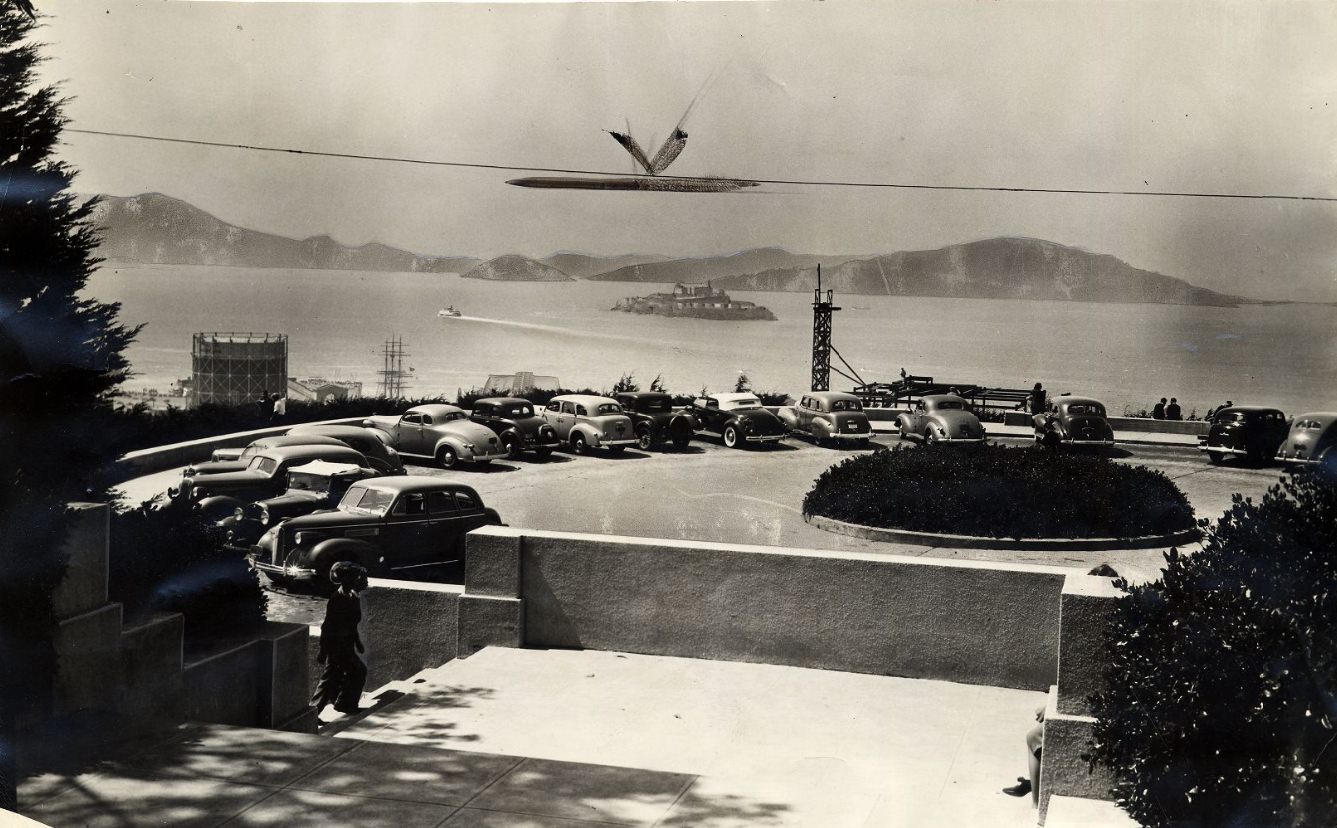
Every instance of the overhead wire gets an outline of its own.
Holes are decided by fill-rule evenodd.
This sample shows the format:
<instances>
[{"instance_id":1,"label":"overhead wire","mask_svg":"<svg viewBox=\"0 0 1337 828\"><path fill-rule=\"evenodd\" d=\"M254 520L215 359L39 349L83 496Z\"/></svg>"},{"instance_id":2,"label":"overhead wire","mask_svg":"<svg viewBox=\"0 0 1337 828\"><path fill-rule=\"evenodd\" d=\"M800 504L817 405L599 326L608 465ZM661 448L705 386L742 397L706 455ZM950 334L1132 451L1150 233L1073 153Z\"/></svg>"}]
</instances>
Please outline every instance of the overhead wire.
<instances>
[{"instance_id":1,"label":"overhead wire","mask_svg":"<svg viewBox=\"0 0 1337 828\"><path fill-rule=\"evenodd\" d=\"M1206 199L1273 200L1337 203L1337 196L1253 193L1209 192L1013 186L936 184L813 179L774 179L730 175L730 179L766 184L796 186L896 189L958 192L978 192L1193 198ZM455 161L280 147L66 127L64 132L100 136L262 152L369 161L471 169L626 177L627 173L526 165ZM672 176L672 178L690 181L719 181L723 176Z\"/></svg>"}]
</instances>

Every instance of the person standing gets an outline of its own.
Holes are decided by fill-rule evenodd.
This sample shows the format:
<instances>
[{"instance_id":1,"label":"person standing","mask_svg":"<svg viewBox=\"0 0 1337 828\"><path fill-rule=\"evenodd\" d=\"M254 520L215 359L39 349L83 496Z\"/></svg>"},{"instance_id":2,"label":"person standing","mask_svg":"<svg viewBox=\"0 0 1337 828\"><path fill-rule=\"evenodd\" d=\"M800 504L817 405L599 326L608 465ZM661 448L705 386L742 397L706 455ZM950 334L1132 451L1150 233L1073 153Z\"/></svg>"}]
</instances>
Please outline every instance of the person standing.
<instances>
[{"instance_id":1,"label":"person standing","mask_svg":"<svg viewBox=\"0 0 1337 828\"><path fill-rule=\"evenodd\" d=\"M1166 398L1161 398L1159 402L1153 407L1151 415L1153 419L1160 420L1166 419Z\"/></svg>"},{"instance_id":2,"label":"person standing","mask_svg":"<svg viewBox=\"0 0 1337 828\"><path fill-rule=\"evenodd\" d=\"M340 560L330 568L330 578L337 588L328 600L320 637L317 660L324 668L311 702L318 718L326 706L332 705L336 711L351 715L359 711L361 695L367 676L367 666L358 654L365 650L357 629L362 616L359 595L367 586L367 570L358 564Z\"/></svg>"},{"instance_id":3,"label":"person standing","mask_svg":"<svg viewBox=\"0 0 1337 828\"><path fill-rule=\"evenodd\" d=\"M273 395L272 420L275 424L279 424L285 421L286 417L286 396L277 393Z\"/></svg>"},{"instance_id":4,"label":"person standing","mask_svg":"<svg viewBox=\"0 0 1337 828\"><path fill-rule=\"evenodd\" d=\"M1165 419L1170 420L1183 420L1182 415L1181 408L1178 403L1176 398L1171 398L1165 410Z\"/></svg>"}]
</instances>

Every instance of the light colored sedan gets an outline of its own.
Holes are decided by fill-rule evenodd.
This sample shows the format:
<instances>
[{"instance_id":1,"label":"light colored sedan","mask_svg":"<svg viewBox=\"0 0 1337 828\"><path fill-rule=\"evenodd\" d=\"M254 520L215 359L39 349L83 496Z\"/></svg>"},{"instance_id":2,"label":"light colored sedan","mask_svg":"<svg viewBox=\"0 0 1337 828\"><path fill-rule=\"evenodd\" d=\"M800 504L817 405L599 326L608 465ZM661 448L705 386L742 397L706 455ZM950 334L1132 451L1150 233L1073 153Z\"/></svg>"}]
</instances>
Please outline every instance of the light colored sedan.
<instances>
[{"instance_id":1,"label":"light colored sedan","mask_svg":"<svg viewBox=\"0 0 1337 828\"><path fill-rule=\"evenodd\" d=\"M556 432L558 439L562 441L576 454L586 453L590 449L605 448L612 454L619 453L628 446L637 444L632 421L618 402L610 398L590 395L564 395L553 398L548 404L543 414L544 419Z\"/></svg>"},{"instance_id":2,"label":"light colored sedan","mask_svg":"<svg viewBox=\"0 0 1337 828\"><path fill-rule=\"evenodd\" d=\"M463 409L447 404L429 404L413 407L400 416L374 416L363 421L363 427L377 429L386 435L387 443L399 453L435 458L443 468L452 468L462 461L483 464L507 455L507 449L496 433L487 427L471 421Z\"/></svg>"},{"instance_id":3,"label":"light colored sedan","mask_svg":"<svg viewBox=\"0 0 1337 828\"><path fill-rule=\"evenodd\" d=\"M829 441L835 443L851 443L866 447L871 436L871 425L858 397L844 392L814 391L800 397L797 405L782 407L777 412L780 418L791 431L809 434L817 445L821 445Z\"/></svg>"},{"instance_id":4,"label":"light colored sedan","mask_svg":"<svg viewBox=\"0 0 1337 828\"><path fill-rule=\"evenodd\" d=\"M901 439L918 442L923 445L952 444L979 445L986 441L985 429L972 411L969 403L961 397L950 394L924 396L911 411L901 414L898 418Z\"/></svg>"}]
</instances>

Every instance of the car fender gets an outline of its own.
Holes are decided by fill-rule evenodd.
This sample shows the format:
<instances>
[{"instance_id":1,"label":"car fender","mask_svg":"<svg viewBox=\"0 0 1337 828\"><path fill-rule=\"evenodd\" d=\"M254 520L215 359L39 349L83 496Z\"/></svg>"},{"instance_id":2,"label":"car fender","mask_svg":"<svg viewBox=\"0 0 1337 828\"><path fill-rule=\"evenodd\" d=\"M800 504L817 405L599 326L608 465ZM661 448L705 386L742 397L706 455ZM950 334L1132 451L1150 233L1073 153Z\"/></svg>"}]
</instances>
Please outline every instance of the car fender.
<instances>
[{"instance_id":1,"label":"car fender","mask_svg":"<svg viewBox=\"0 0 1337 828\"><path fill-rule=\"evenodd\" d=\"M830 421L824 416L813 417L808 429L814 437L818 439L829 439L835 431Z\"/></svg>"},{"instance_id":2,"label":"car fender","mask_svg":"<svg viewBox=\"0 0 1337 828\"><path fill-rule=\"evenodd\" d=\"M513 441L519 444L523 444L523 436L518 428L513 426L504 429L498 433L498 438L504 446L509 442Z\"/></svg>"},{"instance_id":3,"label":"car fender","mask_svg":"<svg viewBox=\"0 0 1337 828\"><path fill-rule=\"evenodd\" d=\"M579 422L572 426L571 433L579 432L585 437L587 444L593 447L597 447L601 445L601 431L588 423L584 422ZM568 440L570 439L570 435L568 435Z\"/></svg>"},{"instance_id":4,"label":"car fender","mask_svg":"<svg viewBox=\"0 0 1337 828\"><path fill-rule=\"evenodd\" d=\"M235 509L244 505L243 501L226 495L216 495L203 498L194 505L194 509L211 521L216 521L234 513Z\"/></svg>"},{"instance_id":5,"label":"car fender","mask_svg":"<svg viewBox=\"0 0 1337 828\"><path fill-rule=\"evenodd\" d=\"M684 413L678 413L671 418L669 425L669 429L671 433L678 432L692 432L696 427L696 421L692 416Z\"/></svg>"},{"instance_id":6,"label":"car fender","mask_svg":"<svg viewBox=\"0 0 1337 828\"><path fill-rule=\"evenodd\" d=\"M373 546L363 541L347 538L331 538L318 542L307 556L308 566L313 569L322 570L325 565L341 558L355 560L361 565L371 570L380 559L380 552Z\"/></svg>"},{"instance_id":7,"label":"car fender","mask_svg":"<svg viewBox=\"0 0 1337 828\"><path fill-rule=\"evenodd\" d=\"M776 414L789 430L799 430L799 421L797 413L794 407L790 406L779 407Z\"/></svg>"},{"instance_id":8,"label":"car fender","mask_svg":"<svg viewBox=\"0 0 1337 828\"><path fill-rule=\"evenodd\" d=\"M914 434L913 424L911 415L907 414L900 414L897 418L897 422L898 428L902 437L907 435Z\"/></svg>"},{"instance_id":9,"label":"car fender","mask_svg":"<svg viewBox=\"0 0 1337 828\"><path fill-rule=\"evenodd\" d=\"M436 456L439 452L442 446L448 446L453 449L457 457L462 460L473 458L474 452L468 449L464 445L465 441L456 435L447 435L438 439L434 445L432 455Z\"/></svg>"}]
</instances>

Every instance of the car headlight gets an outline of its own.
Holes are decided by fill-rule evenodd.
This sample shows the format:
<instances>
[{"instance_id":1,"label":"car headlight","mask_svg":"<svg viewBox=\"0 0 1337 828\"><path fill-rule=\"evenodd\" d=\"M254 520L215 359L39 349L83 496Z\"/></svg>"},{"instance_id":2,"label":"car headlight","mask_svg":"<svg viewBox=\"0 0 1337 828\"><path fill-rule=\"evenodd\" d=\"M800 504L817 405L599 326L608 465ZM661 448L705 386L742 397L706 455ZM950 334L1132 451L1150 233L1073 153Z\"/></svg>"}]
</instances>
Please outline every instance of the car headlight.
<instances>
[{"instance_id":1,"label":"car headlight","mask_svg":"<svg viewBox=\"0 0 1337 828\"><path fill-rule=\"evenodd\" d=\"M271 518L267 508L261 507L259 514L259 521L262 526L268 526L270 522Z\"/></svg>"},{"instance_id":2,"label":"car headlight","mask_svg":"<svg viewBox=\"0 0 1337 828\"><path fill-rule=\"evenodd\" d=\"M233 516L234 520L240 521L244 519L244 512L243 508L239 506L234 509Z\"/></svg>"},{"instance_id":3,"label":"car headlight","mask_svg":"<svg viewBox=\"0 0 1337 828\"><path fill-rule=\"evenodd\" d=\"M399 455L398 451L392 447L386 446L385 448L388 457L398 457Z\"/></svg>"}]
</instances>

